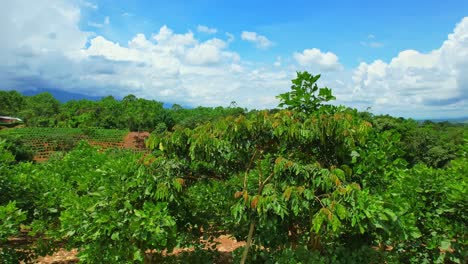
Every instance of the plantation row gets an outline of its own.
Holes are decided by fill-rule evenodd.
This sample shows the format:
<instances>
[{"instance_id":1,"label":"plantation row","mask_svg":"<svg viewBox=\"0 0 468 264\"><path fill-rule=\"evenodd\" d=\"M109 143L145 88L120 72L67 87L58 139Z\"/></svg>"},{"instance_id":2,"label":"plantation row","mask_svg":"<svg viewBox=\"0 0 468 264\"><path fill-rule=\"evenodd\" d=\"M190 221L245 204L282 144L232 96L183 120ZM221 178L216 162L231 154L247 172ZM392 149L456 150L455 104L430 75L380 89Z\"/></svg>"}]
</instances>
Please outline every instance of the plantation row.
<instances>
[{"instance_id":1,"label":"plantation row","mask_svg":"<svg viewBox=\"0 0 468 264\"><path fill-rule=\"evenodd\" d=\"M0 130L0 135L11 136L17 136L28 142L29 141L49 139L55 138L64 139L78 140L83 139L87 139L106 142L120 142L124 137L129 132L125 130L111 129L85 128L18 128L16 129L10 129Z\"/></svg>"},{"instance_id":2,"label":"plantation row","mask_svg":"<svg viewBox=\"0 0 468 264\"><path fill-rule=\"evenodd\" d=\"M224 117L192 127L179 125L160 133L153 133L146 143L151 152L146 154L114 149L103 151L83 142L62 157L42 163L16 162L5 141L0 141L0 258L4 263L34 262L37 256L54 252L61 246L76 250L81 263L467 263L468 239L467 227L468 219L468 127L447 124L416 124L411 121L388 117L378 117L349 108L323 104L333 98L329 89L316 87L317 77L304 72L293 81L292 91L278 96L286 109L274 109ZM239 241L244 241L246 245L226 254L217 251L210 242L221 235L232 235ZM18 236L20 227L34 237L29 245L20 249L11 242L12 237ZM175 248L187 250L177 254L170 254Z\"/></svg>"},{"instance_id":3,"label":"plantation row","mask_svg":"<svg viewBox=\"0 0 468 264\"><path fill-rule=\"evenodd\" d=\"M57 151L68 151L74 148L80 141L84 140L90 142L91 144L106 147L123 147L124 143L123 141L128 132L124 130L110 129L82 128L17 128L0 130L0 138L13 139L18 144L22 144L25 149L30 150L35 157L36 160L42 160L46 159L52 154Z\"/></svg>"}]
</instances>

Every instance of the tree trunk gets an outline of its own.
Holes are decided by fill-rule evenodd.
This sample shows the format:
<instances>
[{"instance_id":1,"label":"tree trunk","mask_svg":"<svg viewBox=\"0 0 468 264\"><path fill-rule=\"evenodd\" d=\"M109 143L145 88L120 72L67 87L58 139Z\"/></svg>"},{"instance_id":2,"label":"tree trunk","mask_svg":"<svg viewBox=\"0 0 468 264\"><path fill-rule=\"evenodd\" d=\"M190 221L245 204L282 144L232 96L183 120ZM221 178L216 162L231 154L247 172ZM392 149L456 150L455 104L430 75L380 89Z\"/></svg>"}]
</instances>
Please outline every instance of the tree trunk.
<instances>
[{"instance_id":1,"label":"tree trunk","mask_svg":"<svg viewBox=\"0 0 468 264\"><path fill-rule=\"evenodd\" d=\"M252 243L252 239L255 226L255 221L253 220L250 225L248 236L245 248L243 252L242 258L240 264L245 264L245 262L247 258L249 249Z\"/></svg>"}]
</instances>

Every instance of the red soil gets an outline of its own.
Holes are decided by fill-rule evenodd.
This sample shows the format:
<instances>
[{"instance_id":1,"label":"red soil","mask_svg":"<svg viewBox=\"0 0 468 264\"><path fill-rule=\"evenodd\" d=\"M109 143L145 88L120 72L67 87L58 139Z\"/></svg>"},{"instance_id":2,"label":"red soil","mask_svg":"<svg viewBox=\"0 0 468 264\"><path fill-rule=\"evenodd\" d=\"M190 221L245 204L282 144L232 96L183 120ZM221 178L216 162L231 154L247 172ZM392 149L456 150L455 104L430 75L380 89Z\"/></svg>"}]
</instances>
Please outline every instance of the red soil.
<instances>
[{"instance_id":1,"label":"red soil","mask_svg":"<svg viewBox=\"0 0 468 264\"><path fill-rule=\"evenodd\" d=\"M145 140L149 137L150 133L148 132L129 132L121 142L112 142L92 141L88 141L89 144L93 146L97 146L101 147L105 149L110 148L119 148L130 149L140 151L144 150L146 148L145 144ZM37 162L42 162L47 161L51 154L55 153L51 148L48 143L41 143L39 142L36 144L45 150L39 152L34 156L33 160Z\"/></svg>"},{"instance_id":2,"label":"red soil","mask_svg":"<svg viewBox=\"0 0 468 264\"><path fill-rule=\"evenodd\" d=\"M124 140L123 144L123 148L134 149L136 149L141 150L145 148L145 140L149 137L150 133L148 132L131 132L129 133L128 133Z\"/></svg>"},{"instance_id":3,"label":"red soil","mask_svg":"<svg viewBox=\"0 0 468 264\"><path fill-rule=\"evenodd\" d=\"M78 263L79 259L76 257L77 253L78 253L76 249L69 251L63 250L65 249L61 249L55 253L51 256L41 257L36 260L38 264L61 264ZM237 241L236 239L226 235L222 235L214 240L217 244L216 249L221 253L230 253L236 249L245 245L245 241ZM176 248L170 255L174 254L175 255L179 254L183 252L191 251L194 249L186 248Z\"/></svg>"}]
</instances>

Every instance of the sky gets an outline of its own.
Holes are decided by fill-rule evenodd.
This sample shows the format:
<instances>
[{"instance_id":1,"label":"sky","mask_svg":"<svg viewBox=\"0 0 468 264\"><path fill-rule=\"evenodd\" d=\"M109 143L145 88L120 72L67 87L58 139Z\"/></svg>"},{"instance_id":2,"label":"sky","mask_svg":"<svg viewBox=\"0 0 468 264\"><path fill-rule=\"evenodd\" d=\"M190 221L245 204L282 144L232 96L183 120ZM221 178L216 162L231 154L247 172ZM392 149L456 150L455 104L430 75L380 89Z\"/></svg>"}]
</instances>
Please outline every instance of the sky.
<instances>
[{"instance_id":1,"label":"sky","mask_svg":"<svg viewBox=\"0 0 468 264\"><path fill-rule=\"evenodd\" d=\"M118 98L131 94L144 98L190 106L228 106L235 100L239 106L251 109L275 108L278 104L276 95L289 91L296 72L306 70L315 75L322 74L318 85L330 87L337 98L336 103L380 114L417 118L455 118L468 116L468 1L385 1L253 1L225 1L203 0L184 1L90 0L17 0L3 1L0 13L0 89L24 91L51 89L93 96L113 95Z\"/></svg>"}]
</instances>

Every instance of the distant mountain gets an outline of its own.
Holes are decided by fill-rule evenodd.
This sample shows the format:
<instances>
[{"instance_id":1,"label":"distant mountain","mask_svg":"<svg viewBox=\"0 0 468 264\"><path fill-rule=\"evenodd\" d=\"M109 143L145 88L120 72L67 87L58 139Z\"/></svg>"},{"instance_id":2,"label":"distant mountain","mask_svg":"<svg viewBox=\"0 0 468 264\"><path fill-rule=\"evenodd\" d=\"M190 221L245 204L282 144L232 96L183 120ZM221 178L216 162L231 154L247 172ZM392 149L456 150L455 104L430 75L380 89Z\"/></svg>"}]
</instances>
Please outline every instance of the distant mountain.
<instances>
[{"instance_id":1,"label":"distant mountain","mask_svg":"<svg viewBox=\"0 0 468 264\"><path fill-rule=\"evenodd\" d=\"M39 89L35 90L27 90L20 93L26 96L31 96L39 94L45 92L47 92L51 94L58 100L63 103L64 103L71 100L78 100L85 99L93 101L97 101L102 99L105 96L91 96L83 94L77 93L73 93L59 90L51 89ZM163 107L166 108L171 108L174 103L168 102L163 102ZM183 107L188 109L193 108L193 107L185 105L182 105ZM117 96L113 96L118 100L121 100L122 98Z\"/></svg>"},{"instance_id":2,"label":"distant mountain","mask_svg":"<svg viewBox=\"0 0 468 264\"><path fill-rule=\"evenodd\" d=\"M91 96L77 93L73 93L59 90L49 89L39 89L35 90L29 90L21 92L23 95L27 96L31 96L39 94L45 92L47 92L51 94L58 100L63 103L72 100L78 100L85 99L95 101L99 100L103 97L99 96Z\"/></svg>"},{"instance_id":3,"label":"distant mountain","mask_svg":"<svg viewBox=\"0 0 468 264\"><path fill-rule=\"evenodd\" d=\"M422 122L428 120L428 121L437 122L444 122L457 123L461 123L468 124L468 115L467 117L451 118L442 118L434 119L418 120L418 121Z\"/></svg>"}]
</instances>

